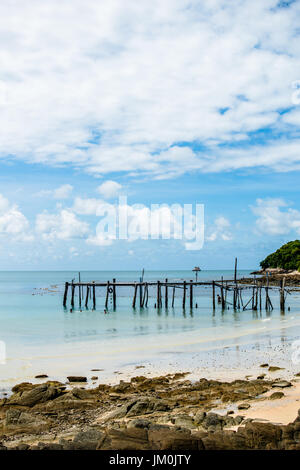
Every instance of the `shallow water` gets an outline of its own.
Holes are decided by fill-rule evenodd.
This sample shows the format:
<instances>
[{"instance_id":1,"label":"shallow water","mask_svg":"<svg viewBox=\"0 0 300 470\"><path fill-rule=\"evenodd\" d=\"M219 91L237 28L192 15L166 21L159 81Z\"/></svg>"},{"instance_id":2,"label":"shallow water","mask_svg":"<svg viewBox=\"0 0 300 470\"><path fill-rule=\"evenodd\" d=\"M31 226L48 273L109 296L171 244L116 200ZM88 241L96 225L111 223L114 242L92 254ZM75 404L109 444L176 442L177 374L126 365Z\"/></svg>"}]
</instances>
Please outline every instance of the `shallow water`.
<instances>
[{"instance_id":1,"label":"shallow water","mask_svg":"<svg viewBox=\"0 0 300 470\"><path fill-rule=\"evenodd\" d=\"M298 366L292 359L292 346L294 341L300 338L300 294L293 293L287 297L287 310L285 315L279 314L279 293L270 294L274 307L273 313L246 311L234 312L230 309L222 313L219 305L213 315L211 289L202 287L194 289L194 303L199 304L197 309L182 309L182 291L178 289L174 308L155 310L155 290L150 291L149 305L148 309L131 308L133 288L119 288L117 292L117 309L113 312L110 301L109 314L103 313L105 289L97 288L97 310L79 310L77 297L74 311L62 308L62 295L65 281L77 280L78 273L70 272L0 272L0 315L1 325L0 340L6 343L6 364L0 364L0 390L7 390L12 384L26 380L33 380L36 373L46 373L50 377L64 380L67 375L75 374L92 375L90 369L105 369L97 373L102 380L110 380L115 372L124 373L134 373L136 365L146 365L147 374L155 370L196 370L209 376L213 370L220 372L235 368L250 369L259 361L269 360L283 366L288 370L296 370ZM115 277L118 281L139 280L140 272L81 272L81 281L106 281ZM171 271L167 272L146 272L144 280L165 280L194 279L194 274L189 271ZM232 271L201 271L198 280L231 279L233 275ZM251 295L250 290L244 294L245 304ZM239 276L248 276L250 271L240 271Z\"/></svg>"}]
</instances>

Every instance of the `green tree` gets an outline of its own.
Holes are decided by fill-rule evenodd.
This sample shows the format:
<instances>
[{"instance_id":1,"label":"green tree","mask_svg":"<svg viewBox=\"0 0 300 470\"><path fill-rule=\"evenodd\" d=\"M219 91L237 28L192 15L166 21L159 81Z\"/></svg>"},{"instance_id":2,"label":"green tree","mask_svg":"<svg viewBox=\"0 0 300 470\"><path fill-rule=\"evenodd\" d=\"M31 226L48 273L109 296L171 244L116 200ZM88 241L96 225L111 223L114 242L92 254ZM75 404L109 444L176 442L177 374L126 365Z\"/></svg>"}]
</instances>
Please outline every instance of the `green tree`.
<instances>
[{"instance_id":1,"label":"green tree","mask_svg":"<svg viewBox=\"0 0 300 470\"><path fill-rule=\"evenodd\" d=\"M281 268L287 270L296 270L296 269L300 270L300 240L296 240L287 243L279 248L278 250L273 253L269 255L262 261L261 261L260 265L262 269L273 268Z\"/></svg>"}]
</instances>

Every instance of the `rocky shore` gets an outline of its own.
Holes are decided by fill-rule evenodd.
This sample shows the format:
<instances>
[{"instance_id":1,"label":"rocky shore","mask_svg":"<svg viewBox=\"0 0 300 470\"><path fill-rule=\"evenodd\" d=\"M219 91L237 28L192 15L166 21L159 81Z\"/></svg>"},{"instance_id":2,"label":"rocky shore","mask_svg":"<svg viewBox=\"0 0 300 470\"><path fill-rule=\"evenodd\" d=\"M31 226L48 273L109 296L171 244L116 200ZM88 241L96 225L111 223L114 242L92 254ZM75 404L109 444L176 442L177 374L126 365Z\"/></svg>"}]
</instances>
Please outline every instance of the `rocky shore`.
<instances>
[{"instance_id":1,"label":"rocky shore","mask_svg":"<svg viewBox=\"0 0 300 470\"><path fill-rule=\"evenodd\" d=\"M268 268L270 269L255 271L250 274L256 275L262 285L266 285L268 282L272 287L272 285L276 286L280 285L281 282L284 278L285 282L285 286L298 287L300 288L300 272L293 270L286 270L279 268ZM246 284L253 284L253 278L243 278L238 281Z\"/></svg>"},{"instance_id":2,"label":"rocky shore","mask_svg":"<svg viewBox=\"0 0 300 470\"><path fill-rule=\"evenodd\" d=\"M85 378L70 378L71 382L62 383L50 381L40 384L22 383L13 387L11 397L0 400L0 450L33 450L46 449L75 450L79 449L92 450L149 450L261 449L300 449L300 414L290 425L278 425L245 418L245 410L249 409L254 402L266 400L280 400L284 394L284 389L291 387L291 382L280 380L265 380L263 376L254 380L236 380L232 382L223 382L202 378L192 383L183 372L152 378L137 376L127 382L123 381L114 386L102 384L94 388L89 388Z\"/></svg>"}]
</instances>

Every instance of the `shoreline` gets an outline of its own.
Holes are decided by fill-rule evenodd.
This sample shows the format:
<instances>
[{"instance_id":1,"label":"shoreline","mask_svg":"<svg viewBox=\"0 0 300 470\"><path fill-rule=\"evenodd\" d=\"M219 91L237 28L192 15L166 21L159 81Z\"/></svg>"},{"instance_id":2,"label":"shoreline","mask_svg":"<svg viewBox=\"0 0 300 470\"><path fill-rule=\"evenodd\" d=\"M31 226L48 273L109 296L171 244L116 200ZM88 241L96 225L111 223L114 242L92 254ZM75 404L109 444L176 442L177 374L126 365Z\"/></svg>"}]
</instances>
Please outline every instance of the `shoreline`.
<instances>
[{"instance_id":1,"label":"shoreline","mask_svg":"<svg viewBox=\"0 0 300 470\"><path fill-rule=\"evenodd\" d=\"M90 388L89 383L84 381L58 382L43 378L40 384L21 383L14 387L11 396L0 400L0 445L10 449L89 449L91 445L102 450L115 448L124 450L143 449L138 434L147 429L171 434L176 441L178 432L186 434L187 449L196 438L198 447L201 441L205 448L213 440L215 448L221 445L219 441L221 434L223 442L229 435L231 440L240 439L240 434L254 426L259 426L260 432L270 433L270 427L276 432L295 420L300 406L300 378L294 377L290 382L282 379L282 370L268 371L268 376L263 377L269 367L260 367L261 374L260 378L241 377L230 380L212 380L201 376L194 380L192 373L180 371L153 377L146 376L143 369L136 369L136 375L129 380L119 380L116 385L98 384ZM282 439L273 445L297 446L297 441L283 444ZM157 444L151 444L147 441L144 445L154 449ZM117 442L112 443L117 434ZM84 440L88 437L89 443Z\"/></svg>"}]
</instances>

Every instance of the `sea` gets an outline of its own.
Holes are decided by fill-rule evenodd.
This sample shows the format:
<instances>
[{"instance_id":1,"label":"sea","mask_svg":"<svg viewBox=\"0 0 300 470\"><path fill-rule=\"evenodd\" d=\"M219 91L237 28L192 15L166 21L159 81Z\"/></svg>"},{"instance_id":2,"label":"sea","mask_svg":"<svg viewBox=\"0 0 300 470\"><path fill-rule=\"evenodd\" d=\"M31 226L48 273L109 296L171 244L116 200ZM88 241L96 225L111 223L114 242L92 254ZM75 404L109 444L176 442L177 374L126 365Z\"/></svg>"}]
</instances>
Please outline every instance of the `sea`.
<instances>
[{"instance_id":1,"label":"sea","mask_svg":"<svg viewBox=\"0 0 300 470\"><path fill-rule=\"evenodd\" d=\"M78 271L2 271L0 275L0 394L8 393L14 384L26 381L36 383L40 380L36 376L42 374L47 375L49 379L65 382L70 375L82 375L87 377L90 385L101 382L110 383L126 380L135 375L157 375L182 371L190 372L192 377L204 377L227 378L254 375L259 372L259 365L265 362L282 367L289 374L300 371L300 299L300 292L287 292L286 309L284 316L279 309L279 295L277 291L269 293L274 307L271 312L251 310L251 302L246 310L234 311L230 303L224 312L218 303L214 312L212 308L212 289L206 286L194 288L194 304L197 308L190 309L188 296L186 308L182 307L182 289L176 289L174 308L170 307L172 292L169 288L169 307L156 309L156 289L149 289L148 308L132 307L133 287L117 287L117 307L113 310L111 295L109 299L108 312L104 312L106 289L96 288L96 309L92 310L92 301L89 299L89 308L79 307L79 299L76 295L74 309L70 309L70 297L67 308L63 308L63 295L65 282L78 281ZM139 271L80 271L81 282L105 282L114 278L119 282L138 281L143 273ZM196 279L193 271L144 271L144 281L168 280L172 281ZM219 271L202 271L198 273L198 281L233 279L233 270ZM237 272L239 278L250 276L250 271L242 270ZM244 305L251 296L251 289L243 294Z\"/></svg>"}]
</instances>

